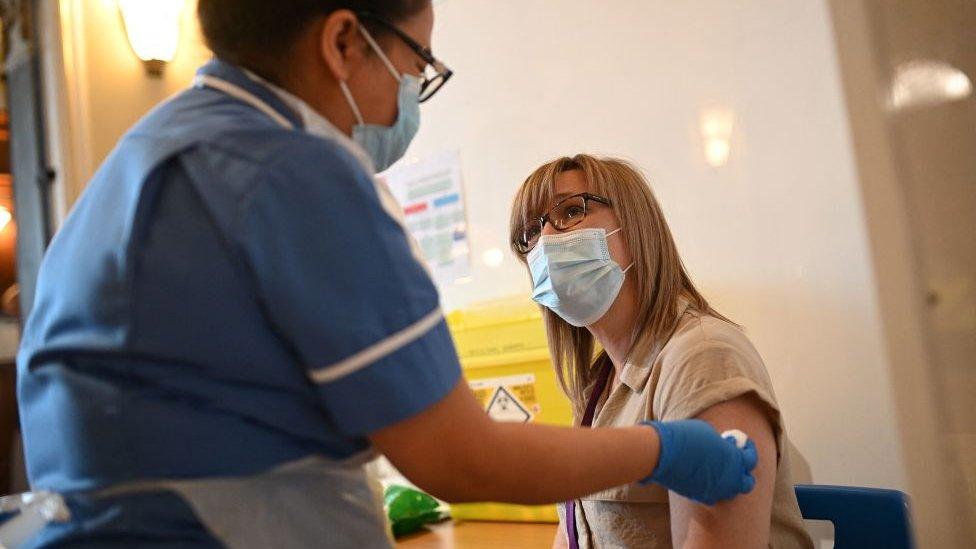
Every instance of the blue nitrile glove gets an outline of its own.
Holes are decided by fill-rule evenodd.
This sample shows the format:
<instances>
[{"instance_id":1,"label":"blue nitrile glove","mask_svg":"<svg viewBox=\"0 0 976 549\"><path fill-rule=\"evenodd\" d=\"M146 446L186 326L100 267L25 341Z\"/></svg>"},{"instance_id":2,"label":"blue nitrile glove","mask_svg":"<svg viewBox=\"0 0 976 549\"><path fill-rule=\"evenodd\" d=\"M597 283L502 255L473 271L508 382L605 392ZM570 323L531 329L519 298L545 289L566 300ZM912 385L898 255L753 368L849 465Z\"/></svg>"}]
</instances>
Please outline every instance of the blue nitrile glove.
<instances>
[{"instance_id":1,"label":"blue nitrile glove","mask_svg":"<svg viewBox=\"0 0 976 549\"><path fill-rule=\"evenodd\" d=\"M708 505L749 492L754 488L755 480L751 473L758 461L757 451L753 441L749 440L744 448L739 449L733 437L722 438L712 426L702 420L680 420L667 422L649 421L640 422L656 429L660 440L660 453L657 467L641 484L655 482L685 497Z\"/></svg>"}]
</instances>

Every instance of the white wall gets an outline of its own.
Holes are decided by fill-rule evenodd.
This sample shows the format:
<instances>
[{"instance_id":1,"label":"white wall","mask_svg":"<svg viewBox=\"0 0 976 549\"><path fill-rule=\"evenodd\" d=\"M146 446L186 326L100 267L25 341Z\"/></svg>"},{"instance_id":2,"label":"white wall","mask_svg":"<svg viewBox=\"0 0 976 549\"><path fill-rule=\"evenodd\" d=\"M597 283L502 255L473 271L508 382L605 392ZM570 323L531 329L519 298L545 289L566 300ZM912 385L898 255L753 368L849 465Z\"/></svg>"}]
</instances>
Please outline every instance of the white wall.
<instances>
[{"instance_id":1,"label":"white wall","mask_svg":"<svg viewBox=\"0 0 976 549\"><path fill-rule=\"evenodd\" d=\"M556 156L586 151L631 158L647 170L693 276L716 306L746 327L767 361L793 440L817 482L906 488L858 185L826 4L807 0L756 0L747 2L614 0L600 3L584 0L447 0L438 5L434 51L457 72L453 80L423 108L422 130L409 155L421 158L444 148L461 150L471 228L474 283L443 289L446 308L457 308L478 300L528 292L527 277L512 257L493 270L479 260L485 249L506 248L508 211L514 190L534 167ZM730 108L737 114L730 163L719 170L705 165L699 128L699 110L716 106Z\"/></svg>"}]
</instances>

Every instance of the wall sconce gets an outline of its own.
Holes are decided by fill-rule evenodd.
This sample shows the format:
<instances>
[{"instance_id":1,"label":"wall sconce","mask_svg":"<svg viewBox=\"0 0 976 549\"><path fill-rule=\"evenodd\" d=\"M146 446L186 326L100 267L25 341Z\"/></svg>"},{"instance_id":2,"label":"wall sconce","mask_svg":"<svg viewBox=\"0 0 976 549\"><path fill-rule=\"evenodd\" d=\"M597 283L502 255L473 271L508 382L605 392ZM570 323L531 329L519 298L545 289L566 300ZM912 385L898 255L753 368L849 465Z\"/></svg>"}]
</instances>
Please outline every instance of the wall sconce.
<instances>
[{"instance_id":1,"label":"wall sconce","mask_svg":"<svg viewBox=\"0 0 976 549\"><path fill-rule=\"evenodd\" d=\"M117 0L128 41L137 57L143 61L149 74L157 77L161 75L166 64L174 59L178 48L181 28L181 18L185 0Z\"/></svg>"},{"instance_id":2,"label":"wall sconce","mask_svg":"<svg viewBox=\"0 0 976 549\"><path fill-rule=\"evenodd\" d=\"M727 162L730 155L731 136L734 123L734 114L731 110L719 109L710 109L702 111L700 118L701 132L703 137L705 158L709 165L716 168L724 166Z\"/></svg>"},{"instance_id":3,"label":"wall sconce","mask_svg":"<svg viewBox=\"0 0 976 549\"><path fill-rule=\"evenodd\" d=\"M897 111L921 107L929 107L964 99L973 94L973 84L967 75L957 68L945 62L932 60L914 60L899 64L895 69L888 100L889 109Z\"/></svg>"},{"instance_id":4,"label":"wall sconce","mask_svg":"<svg viewBox=\"0 0 976 549\"><path fill-rule=\"evenodd\" d=\"M12 220L12 214L9 209L1 205L0 206L0 232L2 232L9 224Z\"/></svg>"}]
</instances>

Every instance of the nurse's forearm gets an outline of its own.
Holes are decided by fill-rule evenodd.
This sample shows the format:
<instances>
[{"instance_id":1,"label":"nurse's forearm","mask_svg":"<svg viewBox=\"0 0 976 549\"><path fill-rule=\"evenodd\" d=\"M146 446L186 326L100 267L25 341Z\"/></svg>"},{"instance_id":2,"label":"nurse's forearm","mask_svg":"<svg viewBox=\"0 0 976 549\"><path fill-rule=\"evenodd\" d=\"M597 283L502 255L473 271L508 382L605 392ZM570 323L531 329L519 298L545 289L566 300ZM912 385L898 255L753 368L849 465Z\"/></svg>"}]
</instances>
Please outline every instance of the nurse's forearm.
<instances>
[{"instance_id":1,"label":"nurse's forearm","mask_svg":"<svg viewBox=\"0 0 976 549\"><path fill-rule=\"evenodd\" d=\"M579 429L534 425L496 423L487 416L462 380L447 397L419 415L371 435L371 440L402 473L424 490L449 501L491 500L518 503L553 503L642 479L649 475L656 466L659 453L659 437L653 428L642 426L614 429Z\"/></svg>"},{"instance_id":2,"label":"nurse's forearm","mask_svg":"<svg viewBox=\"0 0 976 549\"><path fill-rule=\"evenodd\" d=\"M660 448L657 431L645 426L587 429L557 427L542 425L496 423L491 445L486 445L486 451L478 468L485 473L477 479L479 484L472 487L472 499L502 500L528 504L539 504L563 501L612 487L635 482L649 476L657 465Z\"/></svg>"}]
</instances>

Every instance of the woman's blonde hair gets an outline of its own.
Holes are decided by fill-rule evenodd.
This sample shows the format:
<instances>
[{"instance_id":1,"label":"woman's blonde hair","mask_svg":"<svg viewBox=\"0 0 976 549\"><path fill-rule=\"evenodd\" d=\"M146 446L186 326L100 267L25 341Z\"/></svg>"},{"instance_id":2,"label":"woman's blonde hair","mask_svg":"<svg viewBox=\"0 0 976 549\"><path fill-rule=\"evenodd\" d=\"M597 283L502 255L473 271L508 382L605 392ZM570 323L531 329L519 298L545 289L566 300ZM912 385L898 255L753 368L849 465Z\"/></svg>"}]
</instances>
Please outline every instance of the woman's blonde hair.
<instances>
[{"instance_id":1,"label":"woman's blonde hair","mask_svg":"<svg viewBox=\"0 0 976 549\"><path fill-rule=\"evenodd\" d=\"M628 243L634 266L628 273L635 279L639 313L631 336L632 343L626 358L627 362L644 363L652 358L666 342L677 326L679 298L687 299L690 309L721 318L694 286L683 265L662 211L641 171L629 162L619 159L579 154L572 157L562 157L547 163L535 170L525 181L515 196L510 223L512 249L524 264L527 258L515 247L515 237L526 223L543 215L552 205L557 175L578 169L588 184L588 191L609 199ZM584 390L597 371L596 366L609 359L604 351L594 358L594 337L585 327L574 327L547 308L542 307L550 351L560 384L573 403L577 417L581 416L585 400Z\"/></svg>"}]
</instances>

